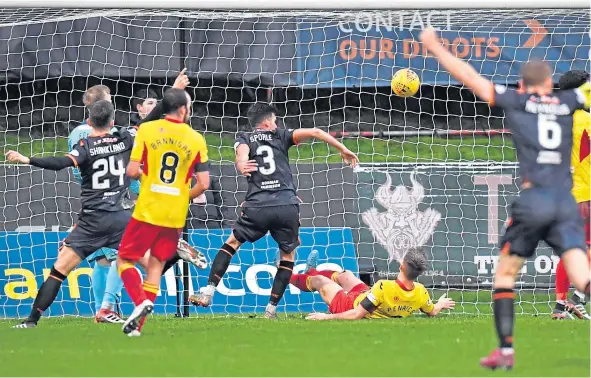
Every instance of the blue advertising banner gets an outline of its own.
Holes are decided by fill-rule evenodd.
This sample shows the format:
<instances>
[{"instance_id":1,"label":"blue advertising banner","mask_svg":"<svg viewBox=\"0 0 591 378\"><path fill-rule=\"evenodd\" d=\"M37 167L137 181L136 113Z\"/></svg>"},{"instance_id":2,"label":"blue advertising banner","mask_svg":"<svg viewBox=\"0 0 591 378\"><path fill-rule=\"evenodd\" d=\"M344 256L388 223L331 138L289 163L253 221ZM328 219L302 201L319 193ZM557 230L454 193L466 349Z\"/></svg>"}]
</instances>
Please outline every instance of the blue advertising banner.
<instances>
[{"instance_id":1,"label":"blue advertising banner","mask_svg":"<svg viewBox=\"0 0 591 378\"><path fill-rule=\"evenodd\" d=\"M430 14L417 13L410 23L403 24L403 20L390 19L372 13L344 22L334 23L301 21L298 25L297 61L298 85L320 87L366 87L389 86L393 73L402 68L411 68L416 71L424 84L448 85L457 83L438 63L433 57L429 57L418 38L423 27L429 26ZM482 19L468 27L461 19L436 15L444 18L438 24L443 45L458 57L468 60L479 73L500 84L517 84L520 64L536 57L541 58L552 63L556 76L572 69L589 70L589 23L581 24L577 18L547 16L539 19L514 17L503 21Z\"/></svg>"},{"instance_id":2,"label":"blue advertising banner","mask_svg":"<svg viewBox=\"0 0 591 378\"><path fill-rule=\"evenodd\" d=\"M59 243L68 234L55 232L34 232L28 233L4 232L0 235L0 317L27 317L39 286L47 276L56 257ZM214 303L209 309L198 309L202 313L250 313L263 311L267 303L276 269L274 263L278 245L267 236L253 244L246 243L234 258L214 298ZM349 228L301 228L302 245L297 249L295 273L303 270L306 257L313 249L319 252L319 269L348 270L358 273L358 267L352 233ZM46 314L52 316L68 315L89 316L95 311L90 286L91 267L85 261L81 266L73 271L65 282L56 300ZM327 311L327 307L318 294L303 293L290 285L278 310L289 312ZM190 243L201 249L211 261L231 231L224 230L190 230ZM171 268L162 280L161 291L156 302L155 314L175 314L177 285ZM206 285L209 270L200 271L191 267L190 293ZM128 315L134 307L125 293L122 299L122 312Z\"/></svg>"}]
</instances>

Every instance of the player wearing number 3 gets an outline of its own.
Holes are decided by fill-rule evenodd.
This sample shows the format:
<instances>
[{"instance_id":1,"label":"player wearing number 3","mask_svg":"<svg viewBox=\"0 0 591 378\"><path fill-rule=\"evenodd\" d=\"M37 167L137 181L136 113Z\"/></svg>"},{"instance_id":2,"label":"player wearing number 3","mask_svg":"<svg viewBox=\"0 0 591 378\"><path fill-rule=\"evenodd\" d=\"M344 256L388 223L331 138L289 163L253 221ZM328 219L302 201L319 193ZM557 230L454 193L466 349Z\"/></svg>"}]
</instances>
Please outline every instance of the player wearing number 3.
<instances>
[{"instance_id":1,"label":"player wearing number 3","mask_svg":"<svg viewBox=\"0 0 591 378\"><path fill-rule=\"evenodd\" d=\"M254 242L261 238L268 232L279 245L280 259L272 287L270 299L265 311L265 318L276 318L276 307L288 286L294 265L294 252L299 244L299 202L293 182L288 152L291 147L303 141L313 138L321 140L338 149L344 161L354 166L359 162L357 156L334 138L320 129L306 129L288 130L276 127L276 109L265 103L256 103L249 109L248 114L250 123L254 130L239 135L235 144L237 169L248 178L248 186L246 197L242 207L242 212L234 227L233 232L218 252L212 264L208 284L200 294L193 296L189 299L194 305L207 307L210 303L216 287L220 282L230 263L233 256L244 242Z\"/></svg>"},{"instance_id":2,"label":"player wearing number 3","mask_svg":"<svg viewBox=\"0 0 591 378\"><path fill-rule=\"evenodd\" d=\"M190 200L199 196L208 188L210 181L207 162L207 148L203 136L186 124L191 114L191 100L188 94L183 90L172 88L165 92L162 102L162 109L165 115L164 119L143 123L138 130L126 174L135 180L141 178L140 192L132 217L123 236L119 250L118 261L118 268L126 289L136 307L130 316L123 325L123 332L131 336L138 336L146 316L153 311L154 301L158 292L164 262L176 254L178 240L185 223ZM149 249L151 253L143 286L140 275L134 265ZM190 185L194 172L196 172L197 184L191 189Z\"/></svg>"}]
</instances>

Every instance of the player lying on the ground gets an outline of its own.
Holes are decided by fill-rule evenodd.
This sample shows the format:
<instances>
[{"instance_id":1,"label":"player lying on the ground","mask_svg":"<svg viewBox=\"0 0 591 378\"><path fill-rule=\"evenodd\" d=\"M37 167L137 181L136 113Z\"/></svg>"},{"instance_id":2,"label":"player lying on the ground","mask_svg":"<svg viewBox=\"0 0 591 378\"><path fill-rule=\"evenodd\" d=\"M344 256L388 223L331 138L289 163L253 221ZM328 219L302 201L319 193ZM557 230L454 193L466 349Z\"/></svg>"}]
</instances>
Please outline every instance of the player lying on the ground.
<instances>
[{"instance_id":1,"label":"player lying on the ground","mask_svg":"<svg viewBox=\"0 0 591 378\"><path fill-rule=\"evenodd\" d=\"M577 110L573 116L573 147L571 157L571 162L573 178L573 187L572 191L584 221L586 241L588 252L588 257L591 258L590 241L590 216L591 182L590 171L591 167L590 150L591 120L591 115L584 110ZM552 319L574 319L574 315L580 319L591 320L591 316L587 312L585 308L586 302L585 295L576 289L571 298L567 301L570 283L563 263L560 259L556 269L556 304L552 314ZM585 71L574 70L564 73L559 80L559 89L566 90L578 88L589 81L590 75Z\"/></svg>"},{"instance_id":2,"label":"player lying on the ground","mask_svg":"<svg viewBox=\"0 0 591 378\"><path fill-rule=\"evenodd\" d=\"M428 263L425 254L419 249L410 249L405 255L400 266L400 272L395 280L379 280L371 288L364 283L349 271L339 272L327 270L316 270L318 252L314 251L308 256L305 273L301 274L294 274L291 279L291 284L305 292L318 291L329 308L330 314L320 313L309 314L306 319L317 320L329 320L333 319L352 320L366 318L394 318L407 317L419 310L430 316L436 316L442 309L451 309L455 308L455 302L444 295L434 305L424 286L415 280L428 269Z\"/></svg>"},{"instance_id":3,"label":"player lying on the ground","mask_svg":"<svg viewBox=\"0 0 591 378\"><path fill-rule=\"evenodd\" d=\"M519 163L519 172L523 183L518 198L511 204L510 215L501 240L501 252L495 275L493 301L494 318L500 347L480 361L481 366L492 369L500 368L511 369L514 364L513 335L514 321L514 291L515 279L526 258L533 256L539 241L544 240L563 261L567 272L576 289L589 295L590 283L590 269L585 251L586 247L582 220L572 193L572 177L570 167L570 157L572 150L573 113L578 109L589 108L589 82L579 89L553 93L552 70L545 61L531 61L522 67L519 90L494 84L480 75L472 66L453 55L443 47L434 28L427 28L421 34L420 39L428 50L451 75L472 90L480 99L504 109L507 125L511 132Z\"/></svg>"},{"instance_id":4,"label":"player lying on the ground","mask_svg":"<svg viewBox=\"0 0 591 378\"><path fill-rule=\"evenodd\" d=\"M114 123L114 108L110 101L100 100L90 105L88 122L92 129L92 133L75 145L68 155L62 157L28 158L15 151L8 151L6 155L9 162L28 164L45 169L56 170L72 167L79 167L81 174L81 208L76 225L64 241L57 259L52 268L48 277L39 290L28 318L15 328L31 328L36 326L42 314L55 299L63 281L72 270L83 260L96 251L104 247L115 249L119 246L120 241L131 214L124 204L124 200L130 181L125 175L125 166L128 162L133 144L133 137L125 130L110 133Z\"/></svg>"},{"instance_id":5,"label":"player lying on the ground","mask_svg":"<svg viewBox=\"0 0 591 378\"><path fill-rule=\"evenodd\" d=\"M120 245L118 259L118 268L126 289L136 306L132 313L123 325L123 331L130 336L139 336L146 316L152 312L159 286L165 262L176 253L179 236L185 224L190 200L203 194L210 184L208 165L207 148L203 136L187 124L191 114L191 99L184 90L173 88L165 92L162 102L162 110L166 114L165 119L144 123L138 130L130 161L126 171L128 176L134 179L141 179L140 193L130 222L125 231ZM134 265L149 250L151 251L143 285L141 277ZM190 189L191 179L195 173L197 184Z\"/></svg>"},{"instance_id":6,"label":"player lying on the ground","mask_svg":"<svg viewBox=\"0 0 591 378\"><path fill-rule=\"evenodd\" d=\"M339 150L345 163L355 166L358 162L357 156L329 134L319 129L306 129L288 130L278 128L276 122L277 110L269 104L258 103L251 106L248 112L250 125L254 130L239 135L235 142L236 166L243 175L247 176L248 186L246 197L242 207L242 212L235 225L231 235L221 247L212 264L207 286L198 294L190 297L189 301L198 306L209 306L216 288L226 271L234 255L243 243L249 242L253 243L269 233L278 244L280 252L280 260L277 273L274 279L268 304L265 311L265 318L276 318L276 307L283 295L291 277L294 264L294 251L299 245L299 202L293 182L288 152L292 146L309 139L317 139L325 142Z\"/></svg>"}]
</instances>

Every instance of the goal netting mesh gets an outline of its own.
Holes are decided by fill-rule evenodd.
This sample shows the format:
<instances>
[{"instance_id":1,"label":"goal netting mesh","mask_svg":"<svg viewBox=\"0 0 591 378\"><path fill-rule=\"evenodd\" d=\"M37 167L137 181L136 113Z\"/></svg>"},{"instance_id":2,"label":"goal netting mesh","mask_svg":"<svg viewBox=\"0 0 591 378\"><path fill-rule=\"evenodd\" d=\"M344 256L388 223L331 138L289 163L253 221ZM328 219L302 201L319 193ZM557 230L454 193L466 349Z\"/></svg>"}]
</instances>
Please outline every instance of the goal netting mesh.
<instances>
[{"instance_id":1,"label":"goal netting mesh","mask_svg":"<svg viewBox=\"0 0 591 378\"><path fill-rule=\"evenodd\" d=\"M351 270L370 282L396 276L399 260L410 246L424 246L432 267L421 279L436 295L445 290L459 303L456 314L491 314L490 290L498 253L497 243L509 204L519 191L515 155L502 113L477 99L458 84L427 55L417 40L422 27L430 24L442 30L443 44L497 84L516 86L520 64L535 56L547 60L553 65L556 79L568 69L589 69L589 11L577 9L412 11L228 11L112 9L1 9L0 16L0 133L5 149L17 149L26 155L47 156L66 153L68 133L86 118L81 94L91 85L104 84L110 88L116 110L116 124L122 126L137 122L135 99L141 89L150 89L160 95L184 66L192 80L188 90L195 102L191 125L205 135L209 148L212 176L206 204L191 204L188 238L212 259L229 233L245 193L246 182L233 167L233 140L237 132L247 127L246 110L254 101L268 101L279 109L281 123L287 128L318 127L340 136L362 161L360 169L344 168L336 151L319 142L294 147L291 156L295 181L301 198L302 246L298 249L296 271L301 270L309 252L319 251L321 268ZM2 205L0 239L0 317L26 317L38 288L56 259L59 243L75 221L79 206L79 188L70 171L52 172L24 166L1 166ZM269 298L277 246L268 236L253 245L245 245L235 257L207 313L226 314L262 312ZM550 313L556 260L546 246L540 246L536 257L527 263L518 279L517 313ZM90 286L91 266L86 262L70 275L48 315L91 315L95 311ZM193 292L206 284L208 271L192 270L185 288L170 270L163 279L155 312L162 314L176 314L178 290ZM289 312L326 311L320 296L289 287L279 310ZM389 81L396 70L409 67L416 71L423 84L418 95L405 99L392 95ZM124 313L132 308L128 297L123 293L122 306Z\"/></svg>"}]
</instances>

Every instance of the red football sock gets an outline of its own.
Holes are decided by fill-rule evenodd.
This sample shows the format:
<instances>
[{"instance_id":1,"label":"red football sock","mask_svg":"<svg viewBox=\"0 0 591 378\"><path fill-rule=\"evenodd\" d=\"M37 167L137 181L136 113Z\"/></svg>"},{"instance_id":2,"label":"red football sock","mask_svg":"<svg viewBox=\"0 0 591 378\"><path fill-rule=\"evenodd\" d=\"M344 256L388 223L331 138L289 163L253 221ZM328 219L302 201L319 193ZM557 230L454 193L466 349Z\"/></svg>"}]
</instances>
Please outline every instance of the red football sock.
<instances>
[{"instance_id":1,"label":"red football sock","mask_svg":"<svg viewBox=\"0 0 591 378\"><path fill-rule=\"evenodd\" d=\"M144 283L144 289L147 299L153 302L154 303L156 299L157 295L158 289L155 285L152 285L148 283ZM138 329L140 332L147 318L145 318L141 320Z\"/></svg>"},{"instance_id":2,"label":"red football sock","mask_svg":"<svg viewBox=\"0 0 591 378\"><path fill-rule=\"evenodd\" d=\"M308 273L305 273L301 274L292 274L291 278L290 279L290 284L294 285L294 286L302 291L306 292L310 292L311 290L309 289L307 285L307 281L308 277L311 277L312 275Z\"/></svg>"},{"instance_id":3,"label":"red football sock","mask_svg":"<svg viewBox=\"0 0 591 378\"><path fill-rule=\"evenodd\" d=\"M567 299L570 286L570 282L562 260L560 260L557 266L556 271L556 301L566 301Z\"/></svg>"},{"instance_id":4,"label":"red football sock","mask_svg":"<svg viewBox=\"0 0 591 378\"><path fill-rule=\"evenodd\" d=\"M124 263L118 268L119 274L130 297L136 306L142 303L146 299L146 295L142 286L142 282L141 277L139 273L132 264Z\"/></svg>"}]
</instances>

